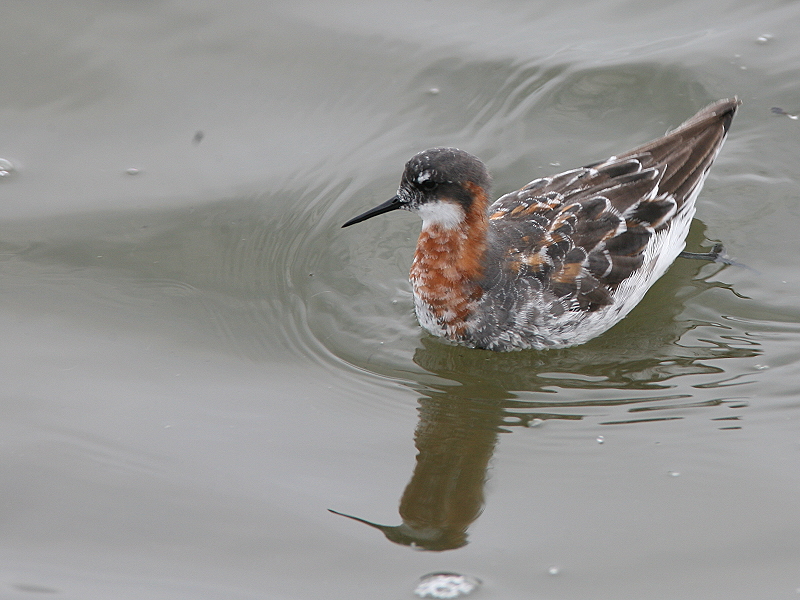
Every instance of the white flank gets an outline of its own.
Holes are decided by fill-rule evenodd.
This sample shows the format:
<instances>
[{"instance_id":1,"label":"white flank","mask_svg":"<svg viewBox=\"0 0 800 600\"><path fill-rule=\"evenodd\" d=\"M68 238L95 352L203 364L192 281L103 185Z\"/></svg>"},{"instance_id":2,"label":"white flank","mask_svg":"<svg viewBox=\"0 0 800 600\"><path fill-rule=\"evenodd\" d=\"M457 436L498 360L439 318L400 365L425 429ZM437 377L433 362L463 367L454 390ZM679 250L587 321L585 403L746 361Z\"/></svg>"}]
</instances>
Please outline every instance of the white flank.
<instances>
[{"instance_id":1,"label":"white flank","mask_svg":"<svg viewBox=\"0 0 800 600\"><path fill-rule=\"evenodd\" d=\"M581 325L579 334L569 341L567 345L573 345L587 341L609 329L627 315L642 299L651 286L665 273L685 246L685 241L695 210L695 201L702 187L704 177L686 200L681 212L674 215L670 224L652 236L645 249L643 265L628 278L621 283L613 295L614 302L609 306L586 317Z\"/></svg>"},{"instance_id":2,"label":"white flank","mask_svg":"<svg viewBox=\"0 0 800 600\"><path fill-rule=\"evenodd\" d=\"M457 228L463 223L465 216L463 209L457 203L442 201L435 201L422 204L418 207L417 211L423 221L422 230L428 228L434 225L440 226L446 229L453 229Z\"/></svg>"}]
</instances>

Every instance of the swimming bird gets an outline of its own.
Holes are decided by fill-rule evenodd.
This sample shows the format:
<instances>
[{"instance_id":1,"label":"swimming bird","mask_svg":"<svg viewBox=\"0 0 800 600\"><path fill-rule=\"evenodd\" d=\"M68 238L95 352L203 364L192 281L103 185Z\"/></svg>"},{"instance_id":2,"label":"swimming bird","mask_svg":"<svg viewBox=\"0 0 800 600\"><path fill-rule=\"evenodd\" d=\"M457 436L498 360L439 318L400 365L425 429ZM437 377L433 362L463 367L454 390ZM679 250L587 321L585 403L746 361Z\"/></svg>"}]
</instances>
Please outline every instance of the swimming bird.
<instances>
[{"instance_id":1,"label":"swimming bird","mask_svg":"<svg viewBox=\"0 0 800 600\"><path fill-rule=\"evenodd\" d=\"M469 347L499 351L559 348L582 344L611 328L633 309L684 248L697 197L724 140L740 101L733 97L713 103L661 138L594 164L533 181L489 204L490 175L486 167L477 157L456 148L433 148L416 154L407 163L396 195L386 202L346 222L344 228L398 208L418 213L423 222L410 272L415 310L420 325L432 334Z\"/></svg>"}]
</instances>

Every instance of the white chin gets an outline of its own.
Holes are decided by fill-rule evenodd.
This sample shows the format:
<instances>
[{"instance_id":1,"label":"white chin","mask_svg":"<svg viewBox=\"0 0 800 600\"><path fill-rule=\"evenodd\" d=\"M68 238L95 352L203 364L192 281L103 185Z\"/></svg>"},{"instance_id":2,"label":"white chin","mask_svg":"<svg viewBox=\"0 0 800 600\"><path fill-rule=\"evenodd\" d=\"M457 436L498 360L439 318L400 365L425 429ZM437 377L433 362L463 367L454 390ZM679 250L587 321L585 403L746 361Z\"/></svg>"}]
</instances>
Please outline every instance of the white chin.
<instances>
[{"instance_id":1,"label":"white chin","mask_svg":"<svg viewBox=\"0 0 800 600\"><path fill-rule=\"evenodd\" d=\"M423 204L416 210L423 221L423 229L436 225L444 228L451 229L457 228L463 223L465 216L463 209L456 203L444 201L436 201Z\"/></svg>"}]
</instances>

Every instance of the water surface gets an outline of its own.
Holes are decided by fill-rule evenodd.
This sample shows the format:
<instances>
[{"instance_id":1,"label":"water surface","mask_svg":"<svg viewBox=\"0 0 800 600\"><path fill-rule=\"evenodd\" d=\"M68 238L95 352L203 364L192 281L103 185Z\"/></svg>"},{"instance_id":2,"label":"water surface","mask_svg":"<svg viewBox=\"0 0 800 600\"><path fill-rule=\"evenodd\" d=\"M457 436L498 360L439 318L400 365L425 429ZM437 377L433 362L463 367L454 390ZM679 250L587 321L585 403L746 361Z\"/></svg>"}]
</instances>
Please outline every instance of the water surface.
<instances>
[{"instance_id":1,"label":"water surface","mask_svg":"<svg viewBox=\"0 0 800 600\"><path fill-rule=\"evenodd\" d=\"M0 178L0 345L3 502L0 511L0 596L7 598L411 598L415 582L428 572L453 571L482 579L481 598L795 598L800 587L800 320L797 254L800 66L796 3L605 1L562 5L517 2L260 3L185 1L139 3L58 3L43 12L18 1L3 7L0 25L0 156L14 167ZM567 350L497 354L448 346L422 333L414 320L407 274L420 222L398 212L342 231L342 222L393 195L405 160L422 148L453 144L484 158L492 171L498 196L546 174L598 160L660 135L712 100L737 94L744 103L700 199L687 247L703 251L719 240L743 267L679 260L624 322L588 344ZM370 522L373 527L330 513L327 508Z\"/></svg>"}]
</instances>

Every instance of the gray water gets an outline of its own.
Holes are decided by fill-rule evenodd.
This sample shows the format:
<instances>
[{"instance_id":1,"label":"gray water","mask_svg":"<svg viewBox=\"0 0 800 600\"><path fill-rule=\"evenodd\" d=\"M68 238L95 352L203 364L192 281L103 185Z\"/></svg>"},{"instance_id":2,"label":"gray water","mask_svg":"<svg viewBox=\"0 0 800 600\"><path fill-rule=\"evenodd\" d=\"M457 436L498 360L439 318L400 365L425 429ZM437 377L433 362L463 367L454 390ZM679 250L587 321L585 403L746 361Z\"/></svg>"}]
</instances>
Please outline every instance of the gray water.
<instances>
[{"instance_id":1,"label":"gray water","mask_svg":"<svg viewBox=\"0 0 800 600\"><path fill-rule=\"evenodd\" d=\"M32 3L9 0L0 7L0 155L0 247L0 441L0 599L227 599L410 598L420 576L450 570L483 580L474 598L564 599L797 598L800 591L800 310L798 155L800 144L800 4L793 2L625 2L559 3L430 1L291 3L185 1ZM455 145L484 158L494 175L496 195L518 188L536 177L602 159L662 134L713 100L736 95L744 102L700 199L687 248L699 252L719 240L742 267L679 260L624 322L585 346L559 351L497 354L448 346L423 334L414 320L407 274L420 223L411 215L394 213L342 231L342 222L393 195L405 160L422 148ZM327 508L386 526L377 529L332 513Z\"/></svg>"}]
</instances>

